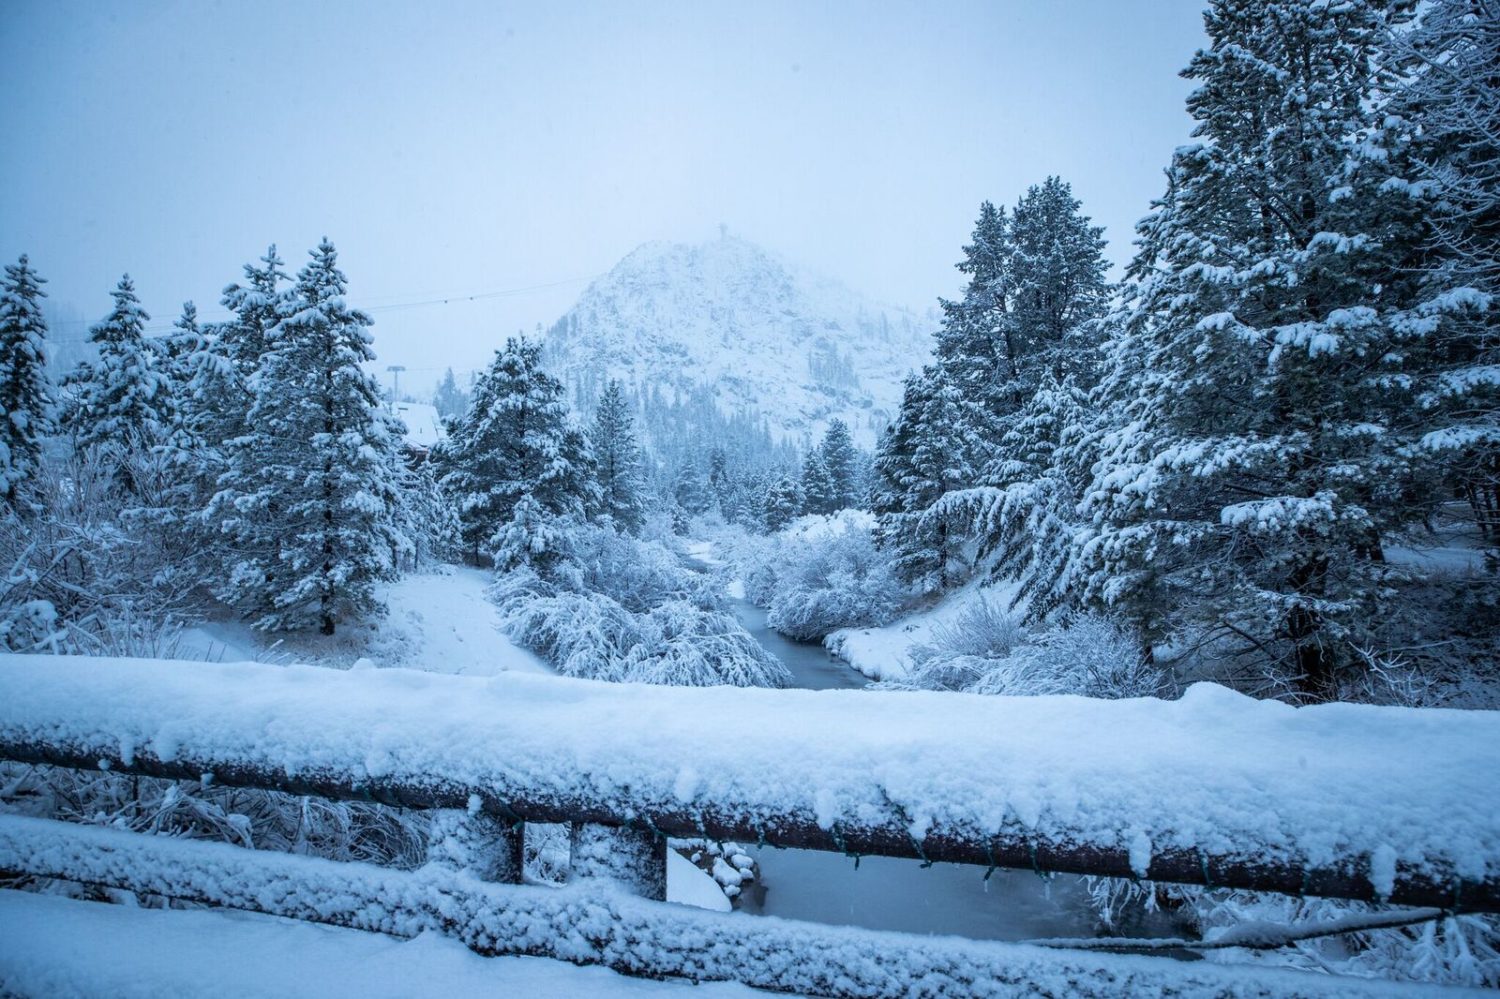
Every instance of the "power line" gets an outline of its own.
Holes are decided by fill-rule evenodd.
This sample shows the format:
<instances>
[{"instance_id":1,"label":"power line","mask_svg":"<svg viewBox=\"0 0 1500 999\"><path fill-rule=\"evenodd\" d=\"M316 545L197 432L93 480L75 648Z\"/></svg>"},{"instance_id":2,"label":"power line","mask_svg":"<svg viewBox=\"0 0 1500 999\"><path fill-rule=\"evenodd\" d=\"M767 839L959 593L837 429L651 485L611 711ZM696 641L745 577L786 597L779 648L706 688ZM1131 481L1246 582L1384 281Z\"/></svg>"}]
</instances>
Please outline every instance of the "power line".
<instances>
[{"instance_id":1,"label":"power line","mask_svg":"<svg viewBox=\"0 0 1500 999\"><path fill-rule=\"evenodd\" d=\"M533 285L465 294L459 294L365 307L359 311L370 313L380 313L509 297L593 280L604 275L594 274L585 276ZM99 320L64 320L49 324L54 327L94 326ZM169 332L177 327L172 324L143 326L144 333ZM232 317L233 313L224 313L216 316L200 317L201 321L207 323L222 322ZM405 296L381 296L387 298Z\"/></svg>"}]
</instances>

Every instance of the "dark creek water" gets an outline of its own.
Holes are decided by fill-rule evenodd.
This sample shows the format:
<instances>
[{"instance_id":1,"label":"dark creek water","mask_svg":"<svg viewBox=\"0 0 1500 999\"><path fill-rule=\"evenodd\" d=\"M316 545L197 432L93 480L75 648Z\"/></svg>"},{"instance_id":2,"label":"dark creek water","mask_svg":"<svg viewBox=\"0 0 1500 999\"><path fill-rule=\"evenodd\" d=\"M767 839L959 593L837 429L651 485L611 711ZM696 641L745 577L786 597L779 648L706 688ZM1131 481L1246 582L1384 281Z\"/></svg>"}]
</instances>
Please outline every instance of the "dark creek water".
<instances>
[{"instance_id":1,"label":"dark creek water","mask_svg":"<svg viewBox=\"0 0 1500 999\"><path fill-rule=\"evenodd\" d=\"M1080 878L1062 875L1045 880L1030 871L996 870L986 883L983 867L937 864L924 868L919 861L876 857L862 858L857 867L853 859L833 853L768 847L749 850L759 863L760 881L746 885L738 907L745 912L870 928L1007 940L1048 937L1091 935L1094 924ZM867 678L828 654L821 645L792 641L766 626L766 612L742 599L732 599L733 612L756 640L786 665L794 678L791 686L806 689L860 689ZM884 696L877 691L860 696Z\"/></svg>"}]
</instances>

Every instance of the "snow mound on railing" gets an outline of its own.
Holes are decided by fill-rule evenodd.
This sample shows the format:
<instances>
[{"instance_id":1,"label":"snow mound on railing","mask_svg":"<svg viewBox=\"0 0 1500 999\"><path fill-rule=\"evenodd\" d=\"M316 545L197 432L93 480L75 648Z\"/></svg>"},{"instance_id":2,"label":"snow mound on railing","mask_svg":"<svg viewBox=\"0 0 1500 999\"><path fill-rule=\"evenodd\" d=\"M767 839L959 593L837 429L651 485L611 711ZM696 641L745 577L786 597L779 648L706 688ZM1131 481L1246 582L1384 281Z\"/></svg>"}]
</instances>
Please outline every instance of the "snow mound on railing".
<instances>
[{"instance_id":1,"label":"snow mound on railing","mask_svg":"<svg viewBox=\"0 0 1500 999\"><path fill-rule=\"evenodd\" d=\"M1071 696L1012 698L943 693L670 688L535 676L453 677L408 670L338 671L313 667L35 656L0 656L0 738L84 747L113 746L125 760L145 749L159 757L278 767L295 774L340 767L370 778L435 776L478 786L521 786L561 798L677 810L696 802L730 805L759 816L811 815L822 826L887 823L898 813L917 839L936 828L973 832L1017 829L1058 842L1126 851L1141 874L1155 851L1175 849L1314 865L1378 858L1380 869L1447 868L1467 880L1493 877L1500 866L1500 713L1341 704L1295 708L1198 683L1178 701L1143 699L1104 701Z\"/></svg>"}]
</instances>

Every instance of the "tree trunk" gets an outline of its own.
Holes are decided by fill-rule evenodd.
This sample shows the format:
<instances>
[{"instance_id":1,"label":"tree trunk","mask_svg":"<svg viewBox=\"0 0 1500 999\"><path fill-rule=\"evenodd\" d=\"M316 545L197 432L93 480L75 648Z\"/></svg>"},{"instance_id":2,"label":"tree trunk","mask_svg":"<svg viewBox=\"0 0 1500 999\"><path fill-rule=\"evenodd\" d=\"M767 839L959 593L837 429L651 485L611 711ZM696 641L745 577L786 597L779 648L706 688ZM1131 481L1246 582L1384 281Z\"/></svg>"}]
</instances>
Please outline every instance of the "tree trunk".
<instances>
[{"instance_id":1,"label":"tree trunk","mask_svg":"<svg viewBox=\"0 0 1500 999\"><path fill-rule=\"evenodd\" d=\"M1286 632L1293 644L1297 688L1309 701L1322 702L1336 700L1338 691L1333 658L1322 642L1320 616L1299 603L1289 610L1286 621ZM1321 590L1322 581L1327 569L1327 558L1317 557L1304 563L1293 572L1289 580L1292 592L1298 596L1311 595Z\"/></svg>"}]
</instances>

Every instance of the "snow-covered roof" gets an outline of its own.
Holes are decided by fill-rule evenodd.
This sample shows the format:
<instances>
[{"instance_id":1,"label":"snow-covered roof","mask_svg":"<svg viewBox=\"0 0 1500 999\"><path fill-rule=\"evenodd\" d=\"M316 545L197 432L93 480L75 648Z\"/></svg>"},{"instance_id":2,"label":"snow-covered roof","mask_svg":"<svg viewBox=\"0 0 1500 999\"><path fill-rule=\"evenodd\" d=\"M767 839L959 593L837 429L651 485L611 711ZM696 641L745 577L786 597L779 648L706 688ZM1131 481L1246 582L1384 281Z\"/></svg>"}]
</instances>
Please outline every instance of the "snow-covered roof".
<instances>
[{"instance_id":1,"label":"snow-covered roof","mask_svg":"<svg viewBox=\"0 0 1500 999\"><path fill-rule=\"evenodd\" d=\"M411 445L422 448L430 448L445 437L439 413L434 405L422 403L399 402L394 405L394 414L405 423L406 429L405 441Z\"/></svg>"}]
</instances>

